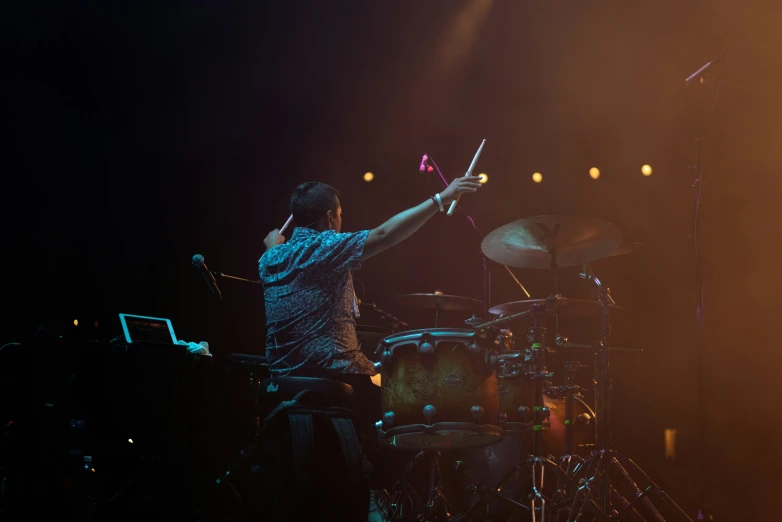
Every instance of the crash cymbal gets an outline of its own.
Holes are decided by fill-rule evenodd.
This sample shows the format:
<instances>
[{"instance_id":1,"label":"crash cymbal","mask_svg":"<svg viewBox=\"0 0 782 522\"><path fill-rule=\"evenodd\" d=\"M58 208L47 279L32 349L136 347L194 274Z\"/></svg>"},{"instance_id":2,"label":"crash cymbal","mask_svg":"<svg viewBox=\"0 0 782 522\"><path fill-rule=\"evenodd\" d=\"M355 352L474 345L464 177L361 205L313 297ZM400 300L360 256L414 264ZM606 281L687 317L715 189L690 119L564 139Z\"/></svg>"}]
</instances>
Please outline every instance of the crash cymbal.
<instances>
[{"instance_id":1,"label":"crash cymbal","mask_svg":"<svg viewBox=\"0 0 782 522\"><path fill-rule=\"evenodd\" d=\"M645 246L641 243L637 242L623 242L620 246L603 257L604 258L634 253L636 253L641 250Z\"/></svg>"},{"instance_id":2,"label":"crash cymbal","mask_svg":"<svg viewBox=\"0 0 782 522\"><path fill-rule=\"evenodd\" d=\"M506 303L495 306L489 309L489 313L496 315L509 315L526 311L534 304L539 304L543 306L548 303L546 315L553 316L559 311L560 317L591 316L598 316L602 314L602 307L599 301L584 299L577 299L560 297L552 298L534 299ZM611 312L624 309L616 305L610 305Z\"/></svg>"},{"instance_id":3,"label":"crash cymbal","mask_svg":"<svg viewBox=\"0 0 782 522\"><path fill-rule=\"evenodd\" d=\"M521 219L502 226L489 233L482 241L481 250L489 259L504 265L520 268L546 269L576 266L596 260L617 249L622 242L623 237L621 232L609 222L595 218L577 215L545 215Z\"/></svg>"},{"instance_id":4,"label":"crash cymbal","mask_svg":"<svg viewBox=\"0 0 782 522\"><path fill-rule=\"evenodd\" d=\"M483 306L482 302L471 298L437 293L417 293L415 294L405 294L396 296L395 301L400 304L404 305L430 309L449 310L480 310Z\"/></svg>"}]
</instances>

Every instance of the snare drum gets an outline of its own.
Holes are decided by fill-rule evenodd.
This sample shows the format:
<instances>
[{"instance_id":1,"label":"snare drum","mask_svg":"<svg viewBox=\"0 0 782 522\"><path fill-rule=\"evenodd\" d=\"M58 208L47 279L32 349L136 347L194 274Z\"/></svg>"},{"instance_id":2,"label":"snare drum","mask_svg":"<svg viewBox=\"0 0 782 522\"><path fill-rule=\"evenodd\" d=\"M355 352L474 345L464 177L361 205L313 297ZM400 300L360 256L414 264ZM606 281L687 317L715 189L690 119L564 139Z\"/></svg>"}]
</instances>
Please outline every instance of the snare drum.
<instances>
[{"instance_id":1,"label":"snare drum","mask_svg":"<svg viewBox=\"0 0 782 522\"><path fill-rule=\"evenodd\" d=\"M461 329L433 328L400 332L384 338L378 343L377 356L381 363L382 383L381 387L383 420L378 423L380 444L389 447L420 450L429 449L454 449L494 444L502 439L502 430L499 425L499 389L496 371L497 354L493 339L488 339L475 330Z\"/></svg>"}]
</instances>

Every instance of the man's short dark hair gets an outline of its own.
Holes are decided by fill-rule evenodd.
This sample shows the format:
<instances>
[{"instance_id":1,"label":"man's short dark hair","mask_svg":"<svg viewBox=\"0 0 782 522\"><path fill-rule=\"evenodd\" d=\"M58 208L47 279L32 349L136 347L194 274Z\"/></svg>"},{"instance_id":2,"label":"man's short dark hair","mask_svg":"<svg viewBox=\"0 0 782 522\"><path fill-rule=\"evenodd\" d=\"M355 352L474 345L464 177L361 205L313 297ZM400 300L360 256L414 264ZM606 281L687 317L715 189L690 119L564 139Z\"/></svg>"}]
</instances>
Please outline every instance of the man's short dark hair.
<instances>
[{"instance_id":1,"label":"man's short dark hair","mask_svg":"<svg viewBox=\"0 0 782 522\"><path fill-rule=\"evenodd\" d=\"M338 204L339 191L333 187L327 184L319 182L308 182L298 186L291 195L290 204L290 209L297 227L311 227L330 210L336 213Z\"/></svg>"}]
</instances>

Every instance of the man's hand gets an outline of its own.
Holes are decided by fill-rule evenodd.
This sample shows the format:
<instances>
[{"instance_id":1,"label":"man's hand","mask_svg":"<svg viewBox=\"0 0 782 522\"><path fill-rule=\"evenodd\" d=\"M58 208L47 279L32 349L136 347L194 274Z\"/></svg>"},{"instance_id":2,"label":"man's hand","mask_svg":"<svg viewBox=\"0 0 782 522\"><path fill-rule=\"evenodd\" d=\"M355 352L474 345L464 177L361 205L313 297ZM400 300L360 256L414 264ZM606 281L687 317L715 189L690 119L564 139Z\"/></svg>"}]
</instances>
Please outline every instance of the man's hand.
<instances>
[{"instance_id":1,"label":"man's hand","mask_svg":"<svg viewBox=\"0 0 782 522\"><path fill-rule=\"evenodd\" d=\"M280 232L279 229L275 229L268 233L263 242L267 250L273 247L283 243L287 240Z\"/></svg>"},{"instance_id":2,"label":"man's hand","mask_svg":"<svg viewBox=\"0 0 782 522\"><path fill-rule=\"evenodd\" d=\"M481 176L471 176L469 177L461 177L454 179L451 183L440 195L444 205L447 206L459 196L464 193L478 191L482 185L479 181Z\"/></svg>"}]
</instances>

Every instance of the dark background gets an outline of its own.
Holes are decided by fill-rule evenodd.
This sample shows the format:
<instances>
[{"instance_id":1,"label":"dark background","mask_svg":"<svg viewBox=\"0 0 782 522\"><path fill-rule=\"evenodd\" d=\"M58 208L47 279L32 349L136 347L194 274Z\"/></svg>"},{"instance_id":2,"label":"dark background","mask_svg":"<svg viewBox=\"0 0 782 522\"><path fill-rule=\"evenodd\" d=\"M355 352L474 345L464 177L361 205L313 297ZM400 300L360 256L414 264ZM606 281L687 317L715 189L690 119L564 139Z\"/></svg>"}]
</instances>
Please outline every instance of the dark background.
<instances>
[{"instance_id":1,"label":"dark background","mask_svg":"<svg viewBox=\"0 0 782 522\"><path fill-rule=\"evenodd\" d=\"M487 140L477 169L490 177L480 194L464 198L463 205L484 232L523 217L564 212L608 219L629 239L646 244L643 253L597 261L593 267L627 311L615 318L617 342L644 349L643 354L614 356L614 435L618 444L694 517L702 486L718 520L771 519L780 486L778 295L779 224L782 45L779 4L706 1L561 1L215 2L26 2L4 8L3 94L6 131L2 199L3 342L19 341L47 320L101 326L85 335L109 339L119 334L118 312L170 317L180 340L208 341L214 354L264 352L263 296L258 286L220 279L224 301L215 300L189 260L200 252L211 269L254 280L265 234L286 221L288 196L301 181L322 180L341 189L345 231L370 228L441 189L434 176L417 172L422 153L430 154L449 179L464 173L482 138ZM368 262L359 274L366 299L412 323L427 324L427 312L394 305L394 294L435 290L481 299L480 241L463 218L438 215L409 241ZM694 176L702 97L707 123L702 152L705 185L701 209L705 326L701 357L695 322L696 268L693 244ZM551 293L555 275L565 296L588 297L590 290L573 269L514 271L535 298ZM524 297L500 269L494 268L492 305ZM726 54L705 85L684 86L683 79L722 51ZM590 342L599 325L575 319L567 329L574 341ZM664 461L663 429L680 430L676 461ZM698 423L698 369L703 371L704 423ZM706 431L705 473L698 473L700 427ZM363 322L384 324L368 309ZM602 169L598 181L587 176L592 165ZM650 178L639 173L644 162L654 167ZM371 184L361 180L367 170L376 174ZM530 179L536 170L544 175L540 185Z\"/></svg>"}]
</instances>

